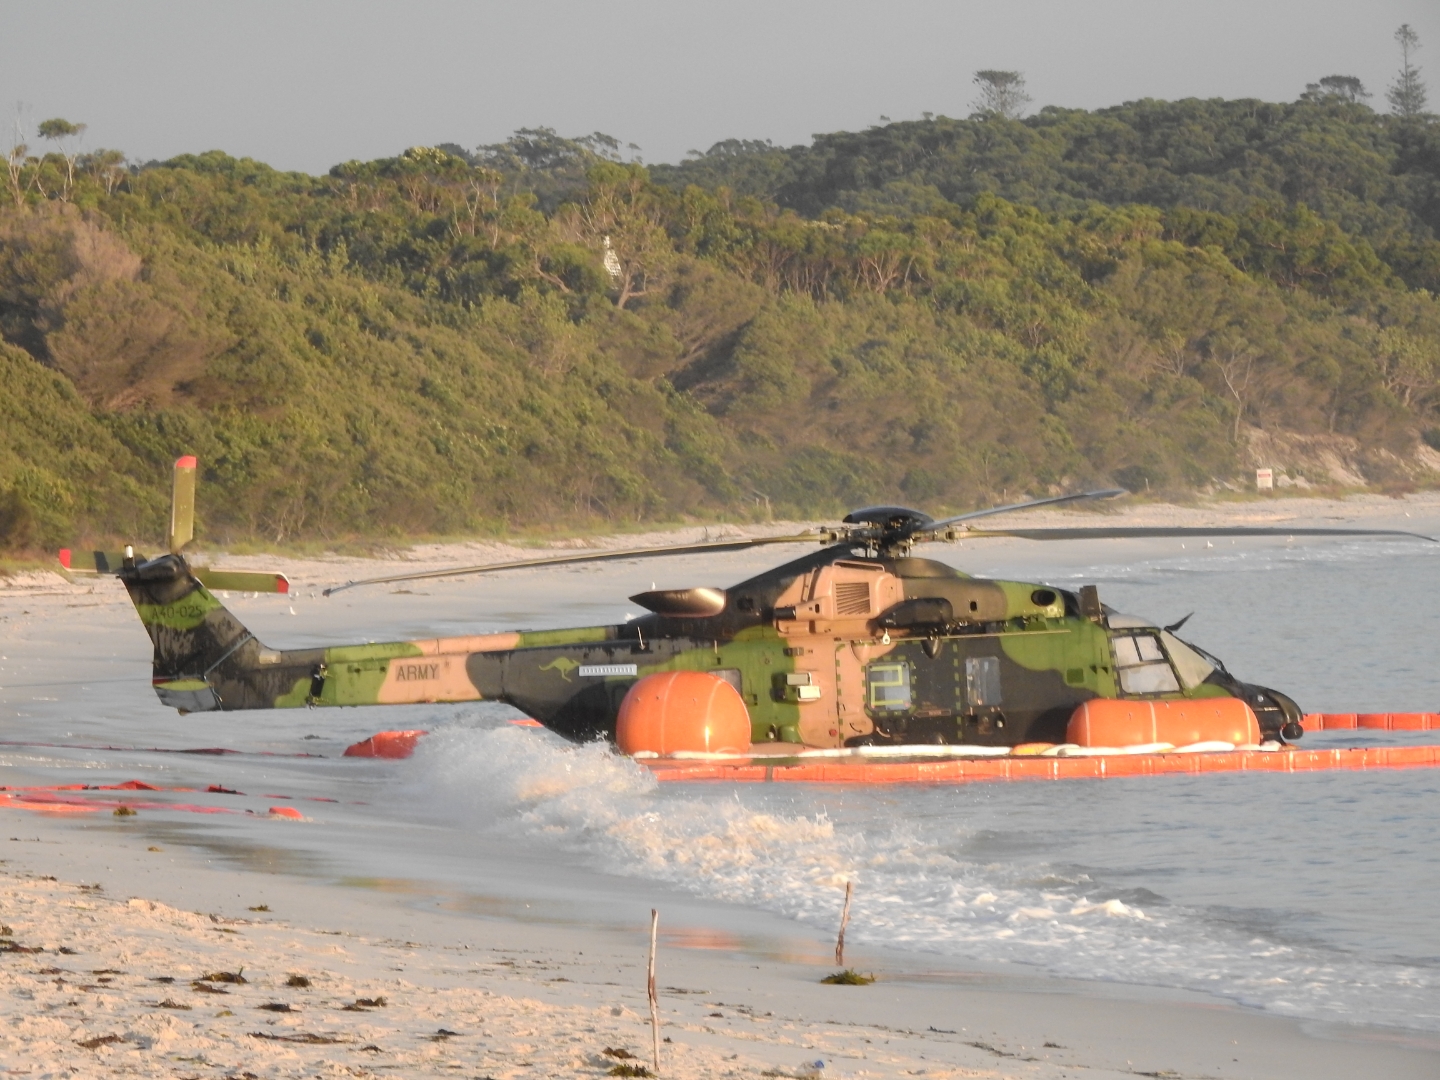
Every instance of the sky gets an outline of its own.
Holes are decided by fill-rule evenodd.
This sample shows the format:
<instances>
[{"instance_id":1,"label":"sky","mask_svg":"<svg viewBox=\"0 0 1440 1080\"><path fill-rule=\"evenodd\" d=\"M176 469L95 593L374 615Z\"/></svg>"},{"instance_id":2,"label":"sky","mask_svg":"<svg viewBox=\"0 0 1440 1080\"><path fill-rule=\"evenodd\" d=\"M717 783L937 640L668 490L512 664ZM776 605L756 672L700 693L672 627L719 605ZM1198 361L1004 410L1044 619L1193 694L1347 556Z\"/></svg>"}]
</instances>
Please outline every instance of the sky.
<instances>
[{"instance_id":1,"label":"sky","mask_svg":"<svg viewBox=\"0 0 1440 1080\"><path fill-rule=\"evenodd\" d=\"M965 117L972 109L977 68L1022 71L1035 104L1093 109L1142 98L1251 97L1286 102L1324 74L1357 75L1371 91L1376 109L1401 62L1392 34L1402 22L1418 31L1431 109L1440 112L1440 3L1435 0L995 0L711 0L703 4L646 0L487 2L483 0L246 0L242 3L213 0L0 0L0 100L8 148L18 122L33 144L36 123L57 116L88 125L81 149L117 148L138 162L213 149L315 174L345 160L391 156L412 145L495 143L522 127L547 126L568 137L600 131L637 145L644 162L673 162L726 138L768 139L787 146L817 134L936 114Z\"/></svg>"}]
</instances>

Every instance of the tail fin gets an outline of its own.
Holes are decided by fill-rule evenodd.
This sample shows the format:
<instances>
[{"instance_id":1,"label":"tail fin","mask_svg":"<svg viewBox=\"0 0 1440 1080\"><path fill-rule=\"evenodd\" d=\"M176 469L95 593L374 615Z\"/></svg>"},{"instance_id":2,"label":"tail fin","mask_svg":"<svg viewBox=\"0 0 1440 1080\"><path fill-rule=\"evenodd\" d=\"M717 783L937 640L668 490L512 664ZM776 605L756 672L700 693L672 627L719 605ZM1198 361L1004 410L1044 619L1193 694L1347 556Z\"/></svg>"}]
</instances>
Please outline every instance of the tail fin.
<instances>
[{"instance_id":1,"label":"tail fin","mask_svg":"<svg viewBox=\"0 0 1440 1080\"><path fill-rule=\"evenodd\" d=\"M152 682L162 702L184 712L217 710L223 707L211 678L228 660L241 667L257 666L262 645L195 577L181 556L170 554L137 565L132 557L118 571L154 646Z\"/></svg>"},{"instance_id":2,"label":"tail fin","mask_svg":"<svg viewBox=\"0 0 1440 1080\"><path fill-rule=\"evenodd\" d=\"M315 702L324 688L324 649L278 651L267 648L204 585L180 555L169 554L141 563L129 558L118 572L154 645L152 684L162 703L186 712L303 706Z\"/></svg>"}]
</instances>

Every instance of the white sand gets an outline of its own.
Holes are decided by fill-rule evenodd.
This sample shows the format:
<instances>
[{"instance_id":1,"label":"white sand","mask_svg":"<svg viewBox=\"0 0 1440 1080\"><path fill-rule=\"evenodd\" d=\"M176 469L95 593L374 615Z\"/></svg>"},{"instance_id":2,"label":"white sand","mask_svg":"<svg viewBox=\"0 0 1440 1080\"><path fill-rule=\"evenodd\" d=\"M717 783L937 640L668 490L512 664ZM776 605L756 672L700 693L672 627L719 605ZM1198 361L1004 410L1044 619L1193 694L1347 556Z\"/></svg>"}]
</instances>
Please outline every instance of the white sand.
<instances>
[{"instance_id":1,"label":"white sand","mask_svg":"<svg viewBox=\"0 0 1440 1080\"><path fill-rule=\"evenodd\" d=\"M617 1062L605 1049L623 1049L648 1064L650 1041L644 992L644 912L630 934L419 912L390 896L215 869L71 822L29 818L5 823L22 838L5 843L0 906L15 943L42 953L0 953L0 1058L13 1075L50 1076L601 1076ZM663 1075L680 1078L796 1073L808 1062L824 1060L826 1076L1107 1077L1126 1075L1237 1077L1434 1077L1440 1054L1366 1031L1338 1034L1217 1005L1196 996L924 970L925 961L870 953L847 959L882 976L868 988L819 986L819 957L756 959L720 950L666 946L660 955ZM243 973L246 984L205 983L225 995L195 989L195 979L220 971ZM356 999L384 997L384 1006L347 1012ZM150 896L133 898L130 884L148 878ZM285 985L292 973L311 979L308 989ZM261 894L272 913L247 910ZM59 871L59 882L34 876L43 869ZM110 1036L118 1039L89 1049L80 1044ZM289 1004L292 1012L265 1011L266 1004Z\"/></svg>"}]
</instances>

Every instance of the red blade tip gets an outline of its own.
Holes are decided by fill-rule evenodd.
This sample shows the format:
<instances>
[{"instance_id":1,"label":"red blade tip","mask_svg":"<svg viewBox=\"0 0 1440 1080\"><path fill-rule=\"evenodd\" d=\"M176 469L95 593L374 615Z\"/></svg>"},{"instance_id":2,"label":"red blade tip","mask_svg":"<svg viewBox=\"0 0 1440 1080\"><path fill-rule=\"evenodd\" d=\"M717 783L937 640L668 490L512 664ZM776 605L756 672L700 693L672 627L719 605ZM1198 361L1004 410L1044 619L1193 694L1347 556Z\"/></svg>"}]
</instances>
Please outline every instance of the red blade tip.
<instances>
[{"instance_id":1,"label":"red blade tip","mask_svg":"<svg viewBox=\"0 0 1440 1080\"><path fill-rule=\"evenodd\" d=\"M195 469L197 466L197 460L195 456L191 455L183 455L175 461L175 469Z\"/></svg>"},{"instance_id":2,"label":"red blade tip","mask_svg":"<svg viewBox=\"0 0 1440 1080\"><path fill-rule=\"evenodd\" d=\"M62 566L67 569L71 568L71 549L60 549L58 553L58 559Z\"/></svg>"}]
</instances>

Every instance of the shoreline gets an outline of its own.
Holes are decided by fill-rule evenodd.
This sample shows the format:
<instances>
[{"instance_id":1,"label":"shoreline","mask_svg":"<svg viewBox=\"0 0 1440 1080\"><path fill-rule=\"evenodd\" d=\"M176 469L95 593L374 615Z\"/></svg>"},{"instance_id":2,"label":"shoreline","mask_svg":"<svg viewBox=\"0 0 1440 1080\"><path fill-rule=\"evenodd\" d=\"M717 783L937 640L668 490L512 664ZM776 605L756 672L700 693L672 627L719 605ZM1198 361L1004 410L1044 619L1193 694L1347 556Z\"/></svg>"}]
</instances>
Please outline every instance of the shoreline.
<instances>
[{"instance_id":1,"label":"shoreline","mask_svg":"<svg viewBox=\"0 0 1440 1080\"><path fill-rule=\"evenodd\" d=\"M833 969L832 943L811 927L751 908L708 902L645 878L623 878L599 904L582 895L557 905L543 864L510 877L508 894L486 878L485 852L470 856L476 885L459 888L437 876L358 880L303 863L307 834L344 821L286 822L242 817L228 840L159 809L130 819L11 811L0 837L0 919L19 944L45 953L0 952L0 1060L18 1075L233 1076L602 1076L617 1062L602 1050L622 1047L648 1065L649 1036L643 974L649 906L661 909L660 981L669 1077L796 1075L807 1060L825 1059L827 1076L1106 1077L1130 1076L1347 1078L1363 1071L1397 1078L1440 1074L1440 1033L1290 1019L1191 991L1058 977L1014 965L984 965L891 948L849 947L846 963L882 977L873 987L822 987L817 980ZM158 710L148 685L149 645L120 586L111 579L72 585L51 572L0 581L1 703L16 706L11 731L55 736L53 754L4 753L0 784L166 777L174 784L274 775L252 793L292 789L360 733L410 725L411 714L338 709L321 728L308 712L268 719L244 737L254 743L323 729L325 741L295 743L328 757L283 766L254 759L228 761L63 749L122 738L131 746L223 745L238 733ZM349 577L535 554L534 549L465 544L415 547L404 559L236 557L224 565L285 570L297 584L292 596L229 599L264 641L283 646L413 633L415 626L504 626L516 610L559 625L623 616L618 600L656 576L677 584L729 580L791 557L776 551L611 564L605 574L564 567L537 599L542 570L456 581L442 588L348 593L321 601L316 590ZM1402 498L1278 499L1210 507L1132 506L1115 513L1035 511L1014 515L1015 524L1364 524L1440 533L1440 492ZM936 556L973 566L1048 567L1075 560L1146 557L1171 541L1089 541L1064 545L1000 539L933 546ZM225 998L190 987L197 975L244 966L252 979ZM592 539L608 548L699 538L694 530ZM350 1043L300 1043L252 1037L251 1033L343 1035ZM353 1013L343 1006L379 996L388 1004ZM283 985L290 972L313 978L310 990ZM301 1007L299 1014L261 1011L271 1001ZM129 1041L77 1046L111 1034Z\"/></svg>"},{"instance_id":2,"label":"shoreline","mask_svg":"<svg viewBox=\"0 0 1440 1080\"><path fill-rule=\"evenodd\" d=\"M11 1072L34 1076L232 1076L597 1076L620 1063L650 1065L650 1040L644 984L646 910L627 929L455 914L391 886L363 888L215 867L171 846L159 851L123 824L37 819L4 846L0 899L15 944L45 952L0 955L0 1048ZM801 1075L807 1062L825 1060L824 1076L1038 1077L1350 1077L1363 1070L1393 1078L1432 1076L1440 1062L1440 1035L1294 1020L1186 992L1115 983L1082 984L1039 974L975 970L922 955L856 947L846 962L880 977L871 987L825 987L817 980L835 966L818 934L796 926L789 941L755 941L739 948L711 928L674 924L673 910L662 898L658 980L662 1021L662 1077ZM246 983L202 982L215 972L239 972ZM286 985L291 974L311 980L307 988ZM636 1055L633 1060L604 1055L608 1047Z\"/></svg>"}]
</instances>

